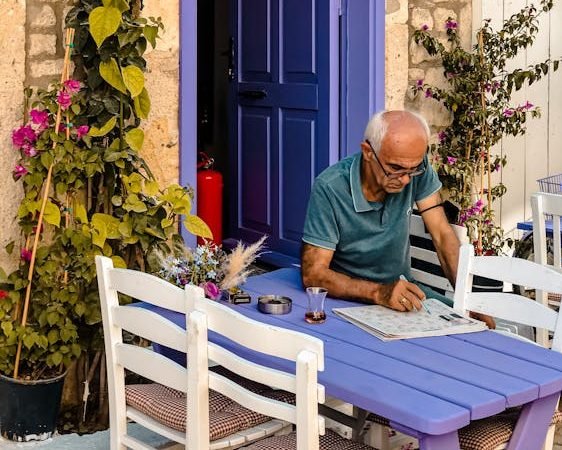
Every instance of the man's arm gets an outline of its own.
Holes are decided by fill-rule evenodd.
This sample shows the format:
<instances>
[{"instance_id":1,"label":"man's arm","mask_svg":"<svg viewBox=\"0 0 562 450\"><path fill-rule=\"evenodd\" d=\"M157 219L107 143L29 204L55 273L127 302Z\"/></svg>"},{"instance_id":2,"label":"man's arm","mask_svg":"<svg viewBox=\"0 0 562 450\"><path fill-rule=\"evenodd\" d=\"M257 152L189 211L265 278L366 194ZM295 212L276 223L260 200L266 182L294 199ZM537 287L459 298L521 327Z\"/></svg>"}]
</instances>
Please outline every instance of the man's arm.
<instances>
[{"instance_id":1,"label":"man's arm","mask_svg":"<svg viewBox=\"0 0 562 450\"><path fill-rule=\"evenodd\" d=\"M400 311L404 311L422 308L420 299L424 298L424 294L415 284L400 280L387 284L381 284L365 280L356 279L330 269L330 264L334 251L303 243L302 258L302 280L305 287L314 286L320 286L328 289L329 295L335 297L363 301L368 303L382 305Z\"/></svg>"},{"instance_id":2,"label":"man's arm","mask_svg":"<svg viewBox=\"0 0 562 450\"><path fill-rule=\"evenodd\" d=\"M433 243L436 249L443 271L453 287L455 286L458 263L460 243L454 231L448 222L446 216L442 207L432 207L440 204L442 200L439 193L436 193L416 203L420 211L426 227L432 237ZM495 329L495 320L490 316L471 312L471 317L484 322L491 329Z\"/></svg>"}]
</instances>

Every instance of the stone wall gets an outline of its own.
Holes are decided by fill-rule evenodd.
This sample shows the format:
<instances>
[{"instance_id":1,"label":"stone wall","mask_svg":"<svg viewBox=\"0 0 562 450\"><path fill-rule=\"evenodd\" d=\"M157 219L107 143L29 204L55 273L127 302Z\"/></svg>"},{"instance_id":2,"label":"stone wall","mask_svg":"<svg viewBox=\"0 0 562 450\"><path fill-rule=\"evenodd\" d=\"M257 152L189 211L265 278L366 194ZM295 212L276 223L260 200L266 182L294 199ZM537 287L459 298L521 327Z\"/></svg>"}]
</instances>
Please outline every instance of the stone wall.
<instances>
[{"instance_id":1,"label":"stone wall","mask_svg":"<svg viewBox=\"0 0 562 450\"><path fill-rule=\"evenodd\" d=\"M386 109L400 109L405 108L421 112L434 129L448 124L449 114L434 101L423 98L414 98L410 93L410 88L417 80L422 79L431 84L439 86L447 86L440 63L429 56L425 50L414 43L412 37L414 31L426 25L430 31L439 35L442 40L446 41L445 22L449 16L458 21L461 40L464 46L470 47L472 19L471 0L387 0L386 37Z\"/></svg>"},{"instance_id":2,"label":"stone wall","mask_svg":"<svg viewBox=\"0 0 562 450\"><path fill-rule=\"evenodd\" d=\"M3 50L0 62L0 99L3 105L0 111L0 191L3 195L0 199L0 267L7 269L16 262L17 254L10 257L2 250L8 241L18 239L18 229L14 219L22 192L20 183L13 182L11 174L17 155L11 146L11 130L21 123L22 109L22 92L24 85L46 87L51 80L59 80L64 52L63 41L64 18L73 1L64 0L0 0L0 41ZM164 185L178 181L179 154L178 145L179 88L179 0L149 0L145 4L144 16L161 17L166 28L154 51L150 47L146 54L148 65L147 88L151 96L152 108L149 120L144 123L145 135L144 156L155 175Z\"/></svg>"}]
</instances>

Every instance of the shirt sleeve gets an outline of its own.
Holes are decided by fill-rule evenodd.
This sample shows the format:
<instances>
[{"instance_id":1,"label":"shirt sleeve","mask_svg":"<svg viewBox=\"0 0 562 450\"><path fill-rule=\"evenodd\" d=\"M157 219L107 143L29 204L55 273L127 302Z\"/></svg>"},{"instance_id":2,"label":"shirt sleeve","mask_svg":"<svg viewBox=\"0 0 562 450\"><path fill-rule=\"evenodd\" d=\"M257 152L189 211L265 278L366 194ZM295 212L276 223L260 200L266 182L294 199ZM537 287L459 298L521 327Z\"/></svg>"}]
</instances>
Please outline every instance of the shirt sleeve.
<instances>
[{"instance_id":1,"label":"shirt sleeve","mask_svg":"<svg viewBox=\"0 0 562 450\"><path fill-rule=\"evenodd\" d=\"M414 201L417 202L426 198L433 194L441 189L442 185L441 181L440 181L436 172L428 160L428 155L426 154L424 158L425 164L427 168L425 172L419 176L414 178L415 184Z\"/></svg>"},{"instance_id":2,"label":"shirt sleeve","mask_svg":"<svg viewBox=\"0 0 562 450\"><path fill-rule=\"evenodd\" d=\"M335 250L339 240L339 233L336 216L332 199L334 195L328 185L321 181L317 180L313 186L307 209L302 240L306 243L330 250Z\"/></svg>"}]
</instances>

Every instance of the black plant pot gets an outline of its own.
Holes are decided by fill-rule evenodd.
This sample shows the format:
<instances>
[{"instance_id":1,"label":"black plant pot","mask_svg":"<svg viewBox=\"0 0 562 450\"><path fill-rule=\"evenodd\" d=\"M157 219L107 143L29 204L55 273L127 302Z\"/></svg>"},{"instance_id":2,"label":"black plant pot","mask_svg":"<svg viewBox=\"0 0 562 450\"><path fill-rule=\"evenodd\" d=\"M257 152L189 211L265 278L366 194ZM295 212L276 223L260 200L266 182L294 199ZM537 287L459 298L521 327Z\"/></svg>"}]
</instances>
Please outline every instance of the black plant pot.
<instances>
[{"instance_id":1,"label":"black plant pot","mask_svg":"<svg viewBox=\"0 0 562 450\"><path fill-rule=\"evenodd\" d=\"M480 276L476 275L473 278L472 292L502 292L504 285L503 281L500 281Z\"/></svg>"},{"instance_id":2,"label":"black plant pot","mask_svg":"<svg viewBox=\"0 0 562 450\"><path fill-rule=\"evenodd\" d=\"M2 436L10 440L19 441L46 440L55 432L65 374L51 379L30 381L15 379L0 375L0 431Z\"/></svg>"}]
</instances>

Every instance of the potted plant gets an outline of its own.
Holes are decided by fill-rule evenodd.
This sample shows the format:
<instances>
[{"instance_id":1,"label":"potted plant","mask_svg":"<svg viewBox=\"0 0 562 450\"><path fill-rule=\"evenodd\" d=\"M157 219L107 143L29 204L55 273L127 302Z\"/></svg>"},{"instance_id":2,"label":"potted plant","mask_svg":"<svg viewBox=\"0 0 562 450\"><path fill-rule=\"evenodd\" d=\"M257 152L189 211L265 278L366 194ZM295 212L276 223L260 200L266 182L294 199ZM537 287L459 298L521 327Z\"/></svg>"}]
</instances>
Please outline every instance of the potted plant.
<instances>
[{"instance_id":1,"label":"potted plant","mask_svg":"<svg viewBox=\"0 0 562 450\"><path fill-rule=\"evenodd\" d=\"M508 69L508 62L518 55L519 51L532 45L538 31L538 17L552 9L553 1L541 0L539 8L532 5L526 7L506 20L500 30L494 30L487 19L476 33L476 42L471 50L461 48L457 22L450 17L443 26L447 37L447 44L430 34L426 25L414 32L414 41L425 48L428 53L441 61L449 88L443 89L420 80L412 88L416 95L437 101L450 112L451 124L439 132L437 143L430 145L434 164L448 197L460 210L455 222L466 227L469 240L474 243L476 254L500 254L506 245L511 246L514 241L505 238L502 228L495 223L493 203L505 194L507 188L499 181L494 181L493 174L501 170L507 162L506 157L494 153L493 147L506 135L519 136L525 133L527 119L539 116L540 109L528 101L518 104L512 103L512 93L541 79L551 69L558 70L559 61L546 60L523 69Z\"/></svg>"},{"instance_id":2,"label":"potted plant","mask_svg":"<svg viewBox=\"0 0 562 450\"><path fill-rule=\"evenodd\" d=\"M44 90L25 90L23 124L13 132L13 144L20 156L12 174L15 180L23 184L24 195L20 203L17 219L21 229L21 240L8 245L6 250L20 255L19 266L10 273L0 270L0 425L3 436L18 440L47 438L54 428L63 375L74 360L96 354L98 362L103 340L94 259L97 254L111 257L117 267L147 269L151 254L170 252L170 245L182 242L177 227L179 215L185 216L184 224L192 233L210 238L210 230L199 218L190 213L192 194L190 190L176 185L161 189L140 154L144 135L139 126L150 110L150 99L144 84L145 61L143 55L148 42L154 46L162 25L159 20L140 18L141 1L119 0L81 0L69 13L65 43L66 51L61 80ZM37 386L57 385L49 401L37 394L13 393L15 389ZM38 419L36 412L49 409L55 418ZM70 57L74 58L76 78L70 76ZM39 406L32 406L32 400L40 400Z\"/></svg>"}]
</instances>

